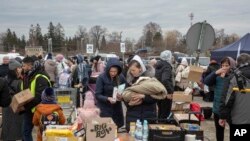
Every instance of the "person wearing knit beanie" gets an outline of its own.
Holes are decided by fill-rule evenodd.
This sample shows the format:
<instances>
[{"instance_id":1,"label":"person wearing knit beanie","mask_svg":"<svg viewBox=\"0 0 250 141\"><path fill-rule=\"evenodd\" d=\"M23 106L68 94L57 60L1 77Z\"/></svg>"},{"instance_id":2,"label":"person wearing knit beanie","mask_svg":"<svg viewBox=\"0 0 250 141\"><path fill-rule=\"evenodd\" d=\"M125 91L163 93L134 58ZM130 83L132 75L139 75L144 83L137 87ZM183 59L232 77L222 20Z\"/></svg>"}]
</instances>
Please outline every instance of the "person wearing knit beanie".
<instances>
[{"instance_id":1,"label":"person wearing knit beanie","mask_svg":"<svg viewBox=\"0 0 250 141\"><path fill-rule=\"evenodd\" d=\"M41 97L42 101L41 103L46 104L56 104L56 99L53 88L47 87L49 88L46 88L43 92Z\"/></svg>"},{"instance_id":2,"label":"person wearing knit beanie","mask_svg":"<svg viewBox=\"0 0 250 141\"><path fill-rule=\"evenodd\" d=\"M37 137L36 141L43 141L43 138L42 133L48 124L56 125L54 124L64 125L66 121L65 115L64 115L62 107L58 104L56 103L56 99L55 94L53 88L48 87L50 88L45 88L42 94L41 99L42 99L41 103L36 106L36 109L34 113L32 121L33 125L38 127L37 133ZM47 121L48 123L46 123ZM49 119L49 122L48 121Z\"/></svg>"},{"instance_id":3,"label":"person wearing knit beanie","mask_svg":"<svg viewBox=\"0 0 250 141\"><path fill-rule=\"evenodd\" d=\"M15 70L17 68L23 67L21 66L23 65L14 59L11 59L9 62L9 69L11 70Z\"/></svg>"}]
</instances>

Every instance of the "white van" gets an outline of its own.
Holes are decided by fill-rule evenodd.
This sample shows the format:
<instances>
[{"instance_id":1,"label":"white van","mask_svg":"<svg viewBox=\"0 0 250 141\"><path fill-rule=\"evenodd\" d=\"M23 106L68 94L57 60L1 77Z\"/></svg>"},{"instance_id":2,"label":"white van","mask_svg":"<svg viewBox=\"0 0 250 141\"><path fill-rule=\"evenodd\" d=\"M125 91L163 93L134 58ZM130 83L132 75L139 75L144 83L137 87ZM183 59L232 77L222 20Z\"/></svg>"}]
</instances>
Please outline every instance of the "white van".
<instances>
[{"instance_id":1,"label":"white van","mask_svg":"<svg viewBox=\"0 0 250 141\"><path fill-rule=\"evenodd\" d=\"M210 62L210 58L208 57L199 57L199 61L198 65L204 69L208 69L207 68ZM179 57L179 59L186 58L188 62L189 65L195 65L196 59L196 57Z\"/></svg>"},{"instance_id":2,"label":"white van","mask_svg":"<svg viewBox=\"0 0 250 141\"><path fill-rule=\"evenodd\" d=\"M106 64L110 58L115 58L119 59L119 57L115 54L108 54L104 53L100 53L97 55L101 56L102 62L103 60Z\"/></svg>"}]
</instances>

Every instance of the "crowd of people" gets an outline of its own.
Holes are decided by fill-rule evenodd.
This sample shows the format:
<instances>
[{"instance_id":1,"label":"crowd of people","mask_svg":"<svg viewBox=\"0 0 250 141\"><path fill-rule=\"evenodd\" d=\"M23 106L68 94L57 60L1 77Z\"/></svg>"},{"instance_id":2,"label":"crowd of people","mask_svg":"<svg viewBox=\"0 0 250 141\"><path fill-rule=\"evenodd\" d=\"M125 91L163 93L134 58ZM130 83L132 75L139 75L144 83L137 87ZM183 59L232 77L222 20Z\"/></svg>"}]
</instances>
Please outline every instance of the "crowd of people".
<instances>
[{"instance_id":1,"label":"crowd of people","mask_svg":"<svg viewBox=\"0 0 250 141\"><path fill-rule=\"evenodd\" d=\"M61 54L57 54L54 58L50 52L44 58L35 56L28 56L21 60L20 58L10 59L7 57L3 57L3 63L0 67L0 106L4 107L2 115L3 119L1 139L5 141L16 140L33 141L32 134L33 126L39 126L39 119L44 114L50 114L56 111L58 114L59 120L58 124L65 124L65 117L61 108L57 103L55 93L53 88L66 88L73 87L78 89L77 97L78 101L76 106L80 108L80 95L90 90L95 96L96 105L100 110L100 117L111 117L119 129L125 125L127 133L130 129L130 123L139 120L147 120L151 123L165 119L170 115L172 106L172 99L174 91L184 91L187 87L191 87L188 78L190 67L186 58L176 61L172 55L171 51L166 50L160 53L160 60L151 60L148 64L138 55L131 55L127 60L122 62L117 58L112 58L105 62L102 61L100 56L96 56L90 59L79 54L72 57L66 58ZM250 66L250 55L242 53L237 59L237 61L230 57L224 57L219 64L212 58L210 64L203 74L199 84L207 85L209 89L210 101L213 101L213 106L214 120L216 132L216 139L219 141L224 141L224 131L226 120L230 125L245 124L250 124L250 112L244 107L249 105L250 97L240 90L236 91L232 88L237 87L241 90L249 86L250 75L248 70ZM21 108L19 113L14 113L9 105L13 96L19 92L29 88L35 98ZM125 85L124 92L117 92L114 98L114 90L123 84ZM42 140L40 131L41 127L38 132L37 140ZM241 71L240 75L236 75L235 70ZM126 107L126 112L122 106L122 102Z\"/></svg>"}]
</instances>

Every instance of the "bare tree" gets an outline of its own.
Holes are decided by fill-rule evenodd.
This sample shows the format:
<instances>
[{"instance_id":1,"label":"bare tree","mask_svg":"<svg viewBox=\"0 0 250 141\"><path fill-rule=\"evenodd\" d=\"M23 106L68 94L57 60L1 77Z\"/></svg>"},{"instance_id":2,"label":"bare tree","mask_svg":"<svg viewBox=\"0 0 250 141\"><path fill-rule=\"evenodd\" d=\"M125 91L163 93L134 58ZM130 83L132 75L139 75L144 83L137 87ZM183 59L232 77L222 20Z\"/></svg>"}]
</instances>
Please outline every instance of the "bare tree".
<instances>
[{"instance_id":1,"label":"bare tree","mask_svg":"<svg viewBox=\"0 0 250 141\"><path fill-rule=\"evenodd\" d=\"M157 25L159 24L153 22L149 22L149 23L145 25L143 31L143 35L145 40L144 43L145 41L145 46L148 47L153 47L153 38L155 37L156 33L160 33L162 32L161 29L160 25Z\"/></svg>"},{"instance_id":2,"label":"bare tree","mask_svg":"<svg viewBox=\"0 0 250 141\"><path fill-rule=\"evenodd\" d=\"M149 30L151 32L153 36L158 32L162 33L160 32L162 32L161 28L159 24L152 22L150 22L144 26L143 33L144 37L146 35Z\"/></svg>"},{"instance_id":3,"label":"bare tree","mask_svg":"<svg viewBox=\"0 0 250 141\"><path fill-rule=\"evenodd\" d=\"M78 28L78 30L76 32L76 37L79 38L83 38L85 42L86 41L87 41L89 37L88 33L86 28L80 25Z\"/></svg>"},{"instance_id":4,"label":"bare tree","mask_svg":"<svg viewBox=\"0 0 250 141\"><path fill-rule=\"evenodd\" d=\"M120 33L116 32L113 32L109 34L108 37L108 41L113 42L120 42Z\"/></svg>"},{"instance_id":5,"label":"bare tree","mask_svg":"<svg viewBox=\"0 0 250 141\"><path fill-rule=\"evenodd\" d=\"M78 43L78 47L77 45L78 50L83 50L83 52L86 52L86 48L85 47L88 42L89 44L89 35L86 28L80 25L79 27L78 25L78 30L76 32L75 36L78 41L76 41L81 43Z\"/></svg>"},{"instance_id":6,"label":"bare tree","mask_svg":"<svg viewBox=\"0 0 250 141\"><path fill-rule=\"evenodd\" d=\"M101 38L103 35L104 37L107 31L107 29L103 27L99 26L101 25L96 25L92 27L89 32L91 37L92 37L92 39L95 45L97 50L99 51L100 49L100 44L99 46Z\"/></svg>"},{"instance_id":7,"label":"bare tree","mask_svg":"<svg viewBox=\"0 0 250 141\"><path fill-rule=\"evenodd\" d=\"M173 50L175 50L178 46L183 37L181 33L180 32L176 30L174 30L166 32L164 41L166 46L166 49Z\"/></svg>"}]
</instances>

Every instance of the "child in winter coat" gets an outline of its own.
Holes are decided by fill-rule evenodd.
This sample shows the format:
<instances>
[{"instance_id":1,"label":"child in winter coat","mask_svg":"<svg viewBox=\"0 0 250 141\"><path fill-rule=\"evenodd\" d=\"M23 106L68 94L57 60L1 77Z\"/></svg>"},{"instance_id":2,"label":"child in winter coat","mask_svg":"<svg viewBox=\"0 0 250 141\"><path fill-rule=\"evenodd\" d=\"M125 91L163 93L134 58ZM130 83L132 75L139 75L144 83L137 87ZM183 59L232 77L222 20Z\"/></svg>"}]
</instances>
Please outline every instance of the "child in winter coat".
<instances>
[{"instance_id":1,"label":"child in winter coat","mask_svg":"<svg viewBox=\"0 0 250 141\"><path fill-rule=\"evenodd\" d=\"M100 117L100 110L95 104L95 99L93 93L91 91L87 91L85 94L85 98L83 107L79 108L78 109L78 116L76 121L78 125L78 126L81 125L87 124L86 123L91 121L92 119Z\"/></svg>"},{"instance_id":2,"label":"child in winter coat","mask_svg":"<svg viewBox=\"0 0 250 141\"><path fill-rule=\"evenodd\" d=\"M57 123L62 125L63 124L65 123L65 116L64 116L62 108L56 103L56 100L53 88L46 88L43 92L41 98L42 100L40 104L36 106L36 110L33 117L33 123L34 125L39 127L37 133L37 141L42 141L42 130L44 129L43 126L42 121L41 121L44 117L49 119L52 114L55 112L58 118L55 118L59 121L56 121Z\"/></svg>"}]
</instances>

